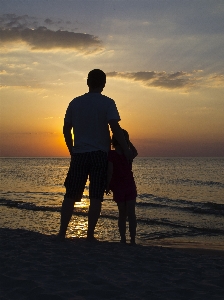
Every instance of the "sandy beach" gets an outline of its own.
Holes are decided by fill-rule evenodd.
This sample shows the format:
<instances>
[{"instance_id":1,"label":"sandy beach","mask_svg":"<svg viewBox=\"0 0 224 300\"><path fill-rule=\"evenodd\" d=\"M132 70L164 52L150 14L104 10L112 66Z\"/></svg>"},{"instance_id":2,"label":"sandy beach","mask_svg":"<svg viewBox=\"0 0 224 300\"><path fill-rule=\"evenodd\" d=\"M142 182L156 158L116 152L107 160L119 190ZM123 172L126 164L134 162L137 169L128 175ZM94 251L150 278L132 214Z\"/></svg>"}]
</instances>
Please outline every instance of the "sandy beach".
<instances>
[{"instance_id":1,"label":"sandy beach","mask_svg":"<svg viewBox=\"0 0 224 300\"><path fill-rule=\"evenodd\" d=\"M213 299L223 299L224 291L224 251L196 249L180 249L174 248L145 246L139 245L134 246L124 245L114 242L103 242L91 243L82 238L76 239L66 239L64 243L56 241L55 236L44 235L39 233L20 229L0 229L0 262L1 266L0 283L0 299L44 299L65 300L104 299L173 299Z\"/></svg>"}]
</instances>

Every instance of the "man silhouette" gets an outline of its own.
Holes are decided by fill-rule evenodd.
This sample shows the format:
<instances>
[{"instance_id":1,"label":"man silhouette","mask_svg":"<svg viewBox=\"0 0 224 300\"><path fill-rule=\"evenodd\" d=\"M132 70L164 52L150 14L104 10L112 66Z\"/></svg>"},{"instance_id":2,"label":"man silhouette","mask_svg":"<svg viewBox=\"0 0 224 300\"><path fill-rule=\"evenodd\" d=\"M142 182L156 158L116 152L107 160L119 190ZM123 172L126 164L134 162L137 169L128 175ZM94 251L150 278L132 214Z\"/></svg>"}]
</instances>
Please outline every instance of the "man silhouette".
<instances>
[{"instance_id":1,"label":"man silhouette","mask_svg":"<svg viewBox=\"0 0 224 300\"><path fill-rule=\"evenodd\" d=\"M62 241L65 237L67 228L72 215L75 202L81 201L86 182L88 177L90 182L89 189L89 193L90 203L88 215L88 222L87 239L94 240L94 232L101 210L101 204L106 186L107 156L110 146L110 140L109 125L113 134L119 142L128 161L132 159L132 154L127 144L119 124L120 118L114 100L101 94L106 84L106 74L101 70L95 69L89 72L87 80L87 84L89 88L89 92L81 96L75 98L70 102L65 114L63 130L65 141L71 156L71 160L69 170L65 182L66 191L62 205L61 212L61 221L60 230L58 236ZM74 139L73 141L71 130L73 129Z\"/></svg>"}]
</instances>

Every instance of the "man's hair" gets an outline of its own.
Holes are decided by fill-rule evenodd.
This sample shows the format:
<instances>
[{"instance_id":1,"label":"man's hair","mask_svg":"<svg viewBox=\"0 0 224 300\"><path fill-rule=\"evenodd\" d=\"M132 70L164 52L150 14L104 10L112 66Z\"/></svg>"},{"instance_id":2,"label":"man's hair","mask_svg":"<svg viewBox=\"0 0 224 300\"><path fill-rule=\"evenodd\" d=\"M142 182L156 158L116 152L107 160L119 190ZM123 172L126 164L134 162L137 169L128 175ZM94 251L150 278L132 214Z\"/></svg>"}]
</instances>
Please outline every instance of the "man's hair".
<instances>
[{"instance_id":1,"label":"man's hair","mask_svg":"<svg viewBox=\"0 0 224 300\"><path fill-rule=\"evenodd\" d=\"M102 86L104 87L106 83L106 75L102 70L98 69L94 69L89 72L87 80L87 84L89 87L90 88L94 89Z\"/></svg>"},{"instance_id":2,"label":"man's hair","mask_svg":"<svg viewBox=\"0 0 224 300\"><path fill-rule=\"evenodd\" d=\"M127 131L123 129L122 130L123 134L126 141L129 147L130 140L129 139L129 135ZM113 134L112 136L111 143L114 148L119 145L119 144L115 137L114 136Z\"/></svg>"}]
</instances>

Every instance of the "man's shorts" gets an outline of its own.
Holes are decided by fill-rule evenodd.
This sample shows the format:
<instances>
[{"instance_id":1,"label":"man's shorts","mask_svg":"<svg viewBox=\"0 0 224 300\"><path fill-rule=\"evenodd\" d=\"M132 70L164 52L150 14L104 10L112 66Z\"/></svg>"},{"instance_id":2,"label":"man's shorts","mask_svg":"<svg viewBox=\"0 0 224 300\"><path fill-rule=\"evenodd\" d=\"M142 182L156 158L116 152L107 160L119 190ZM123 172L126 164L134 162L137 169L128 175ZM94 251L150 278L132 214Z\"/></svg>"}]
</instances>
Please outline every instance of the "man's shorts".
<instances>
[{"instance_id":1,"label":"man's shorts","mask_svg":"<svg viewBox=\"0 0 224 300\"><path fill-rule=\"evenodd\" d=\"M65 198L73 199L75 203L76 202L81 201L87 180L89 175L90 186L89 184L89 199L94 198L103 200L104 193L106 185L106 176L108 160L108 156L106 152L100 151L92 151L94 152L78 153L74 154L71 158L70 167L64 184L66 188Z\"/></svg>"}]
</instances>

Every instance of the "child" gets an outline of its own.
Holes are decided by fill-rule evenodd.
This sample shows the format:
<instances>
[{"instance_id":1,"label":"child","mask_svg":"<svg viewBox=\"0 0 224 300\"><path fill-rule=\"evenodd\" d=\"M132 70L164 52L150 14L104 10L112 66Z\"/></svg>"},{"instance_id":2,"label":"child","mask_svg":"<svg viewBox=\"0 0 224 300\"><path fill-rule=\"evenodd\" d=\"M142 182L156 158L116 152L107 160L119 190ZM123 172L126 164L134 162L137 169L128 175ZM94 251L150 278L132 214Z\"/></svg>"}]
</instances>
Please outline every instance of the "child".
<instances>
[{"instance_id":1,"label":"child","mask_svg":"<svg viewBox=\"0 0 224 300\"><path fill-rule=\"evenodd\" d=\"M134 179L132 171L132 164L128 162L123 153L122 149L113 134L112 139L112 145L115 150L110 150L108 154L108 160L107 183L106 194L108 195L110 193L110 189L113 193L113 199L117 204L119 212L118 225L121 239L121 243L126 243L126 218L128 215L129 225L129 229L131 240L131 244L134 245L135 243L136 229L137 222L136 224L135 206L137 193ZM126 141L129 147L133 154L133 159L138 155L137 151L131 142L130 142L128 133L126 130L122 129Z\"/></svg>"}]
</instances>

